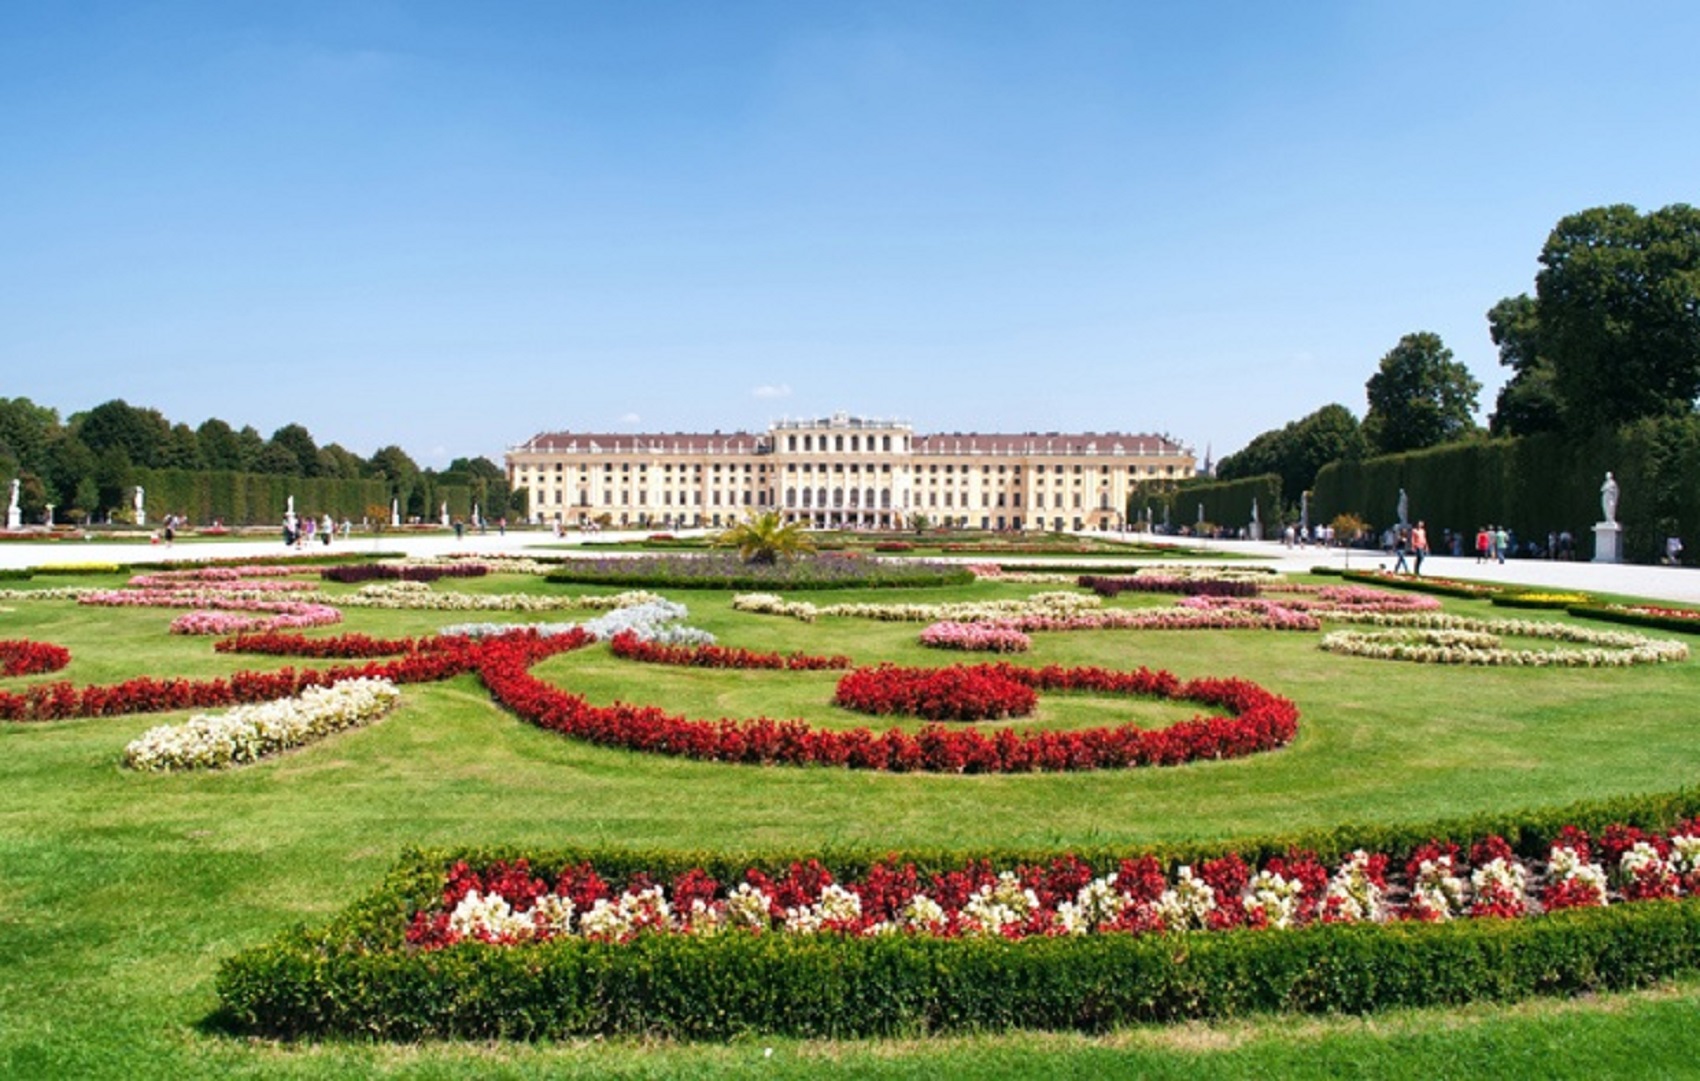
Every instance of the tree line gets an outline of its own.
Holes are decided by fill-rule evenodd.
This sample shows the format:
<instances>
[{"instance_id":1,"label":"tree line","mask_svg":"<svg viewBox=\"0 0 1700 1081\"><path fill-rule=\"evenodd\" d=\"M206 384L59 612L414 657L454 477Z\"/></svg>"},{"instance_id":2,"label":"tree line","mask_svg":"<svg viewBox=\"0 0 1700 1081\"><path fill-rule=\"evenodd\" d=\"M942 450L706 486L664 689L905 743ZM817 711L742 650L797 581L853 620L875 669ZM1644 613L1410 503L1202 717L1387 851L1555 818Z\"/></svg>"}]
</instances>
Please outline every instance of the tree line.
<instances>
[{"instance_id":1,"label":"tree line","mask_svg":"<svg viewBox=\"0 0 1700 1081\"><path fill-rule=\"evenodd\" d=\"M1533 293L1503 298L1486 312L1487 331L1511 377L1500 391L1485 430L1473 422L1481 386L1434 332L1407 333L1382 359L1366 384L1367 409L1361 422L1344 404L1329 404L1303 418L1262 434L1219 462L1215 476L1223 481L1278 474L1285 501L1294 506L1325 465L1469 441L1552 433L1578 441L1639 422L1676 420L1681 428L1696 423L1696 399L1700 397L1700 210L1682 203L1644 214L1622 204L1586 210L1560 219L1540 252Z\"/></svg>"},{"instance_id":2,"label":"tree line","mask_svg":"<svg viewBox=\"0 0 1700 1081\"><path fill-rule=\"evenodd\" d=\"M19 505L27 522L40 522L51 504L57 521L79 522L120 519L129 511L135 479L147 471L166 470L381 482L405 515L436 518L432 494L445 489L467 488L487 519L524 516L523 494L510 491L504 470L485 457L457 458L443 471L420 467L400 446L389 445L364 458L334 442L321 447L305 426L290 422L265 437L249 424L238 429L222 419L209 418L197 427L171 422L159 411L114 399L61 420L58 410L21 398L0 398L0 475L19 479ZM171 512L171 508L154 508L155 516Z\"/></svg>"}]
</instances>

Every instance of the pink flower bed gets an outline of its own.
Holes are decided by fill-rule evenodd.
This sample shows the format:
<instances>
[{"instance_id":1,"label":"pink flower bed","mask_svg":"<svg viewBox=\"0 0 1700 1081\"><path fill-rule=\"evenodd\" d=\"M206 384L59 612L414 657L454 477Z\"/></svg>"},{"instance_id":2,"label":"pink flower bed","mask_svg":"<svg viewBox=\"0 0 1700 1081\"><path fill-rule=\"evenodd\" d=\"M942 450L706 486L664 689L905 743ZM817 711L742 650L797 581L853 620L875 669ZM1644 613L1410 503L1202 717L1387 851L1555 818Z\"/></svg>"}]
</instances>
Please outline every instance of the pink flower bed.
<instances>
[{"instance_id":1,"label":"pink flower bed","mask_svg":"<svg viewBox=\"0 0 1700 1081\"><path fill-rule=\"evenodd\" d=\"M967 622L943 621L923 629L918 640L924 647L970 651L1005 653L1027 652L1032 646L1031 638L1020 630L1003 622Z\"/></svg>"}]
</instances>

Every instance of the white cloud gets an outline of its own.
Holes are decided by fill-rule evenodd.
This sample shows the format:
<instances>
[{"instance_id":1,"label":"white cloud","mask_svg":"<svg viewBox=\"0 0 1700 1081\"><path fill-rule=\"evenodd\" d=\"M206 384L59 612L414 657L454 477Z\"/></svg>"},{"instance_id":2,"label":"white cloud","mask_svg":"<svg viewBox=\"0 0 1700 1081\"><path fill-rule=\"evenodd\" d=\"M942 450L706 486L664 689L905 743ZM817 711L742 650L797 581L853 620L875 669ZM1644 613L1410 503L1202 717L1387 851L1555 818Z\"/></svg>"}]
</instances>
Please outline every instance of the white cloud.
<instances>
[{"instance_id":1,"label":"white cloud","mask_svg":"<svg viewBox=\"0 0 1700 1081\"><path fill-rule=\"evenodd\" d=\"M788 384L779 384L777 385L761 385L754 388L752 392L753 396L759 399L768 399L785 398L791 396L792 390Z\"/></svg>"},{"instance_id":2,"label":"white cloud","mask_svg":"<svg viewBox=\"0 0 1700 1081\"><path fill-rule=\"evenodd\" d=\"M640 415L634 412L629 412L622 415L619 419L620 424L633 425L639 423L641 419Z\"/></svg>"}]
</instances>

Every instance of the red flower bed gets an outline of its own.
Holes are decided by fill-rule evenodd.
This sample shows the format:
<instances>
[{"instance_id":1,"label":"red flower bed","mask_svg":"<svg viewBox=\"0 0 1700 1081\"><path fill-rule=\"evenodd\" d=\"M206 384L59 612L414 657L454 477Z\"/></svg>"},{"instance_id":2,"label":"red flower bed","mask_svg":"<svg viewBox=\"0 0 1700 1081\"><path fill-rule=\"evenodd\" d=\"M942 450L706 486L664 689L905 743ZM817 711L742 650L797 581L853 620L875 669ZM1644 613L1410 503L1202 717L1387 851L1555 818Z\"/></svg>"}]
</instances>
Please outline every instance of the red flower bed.
<instances>
[{"instance_id":1,"label":"red flower bed","mask_svg":"<svg viewBox=\"0 0 1700 1081\"><path fill-rule=\"evenodd\" d=\"M877 667L859 669L843 677L837 685L834 701L839 706L875 716L906 715L941 721L977 721L1029 715L1037 704L1037 696L1032 687L1003 673L997 665L955 666L937 669L906 668L883 664Z\"/></svg>"},{"instance_id":2,"label":"red flower bed","mask_svg":"<svg viewBox=\"0 0 1700 1081\"><path fill-rule=\"evenodd\" d=\"M610 640L611 651L617 656L638 662L721 669L757 669L802 671L848 669L853 663L848 656L815 656L799 652L788 655L777 653L760 653L741 648L706 645L692 647L663 645L642 639L635 631L622 631Z\"/></svg>"},{"instance_id":3,"label":"red flower bed","mask_svg":"<svg viewBox=\"0 0 1700 1081\"><path fill-rule=\"evenodd\" d=\"M491 644L501 644L504 656L522 658L527 665L551 654L589 644L593 639L584 631L544 638L528 633L515 633L485 644L463 639L445 639L441 648L425 650L389 662L297 671L287 667L274 672L236 672L226 679L203 680L138 678L111 685L77 688L63 681L35 686L18 693L0 692L0 720L27 721L113 716L183 709L217 708L289 697L310 686L323 686L358 678L386 678L398 684L432 682L457 676L476 669L482 650Z\"/></svg>"},{"instance_id":4,"label":"red flower bed","mask_svg":"<svg viewBox=\"0 0 1700 1081\"><path fill-rule=\"evenodd\" d=\"M8 677L41 674L62 669L69 663L70 657L69 651L60 646L26 640L0 640L0 677Z\"/></svg>"},{"instance_id":5,"label":"red flower bed","mask_svg":"<svg viewBox=\"0 0 1700 1081\"><path fill-rule=\"evenodd\" d=\"M1242 679L1182 681L1166 672L997 666L1037 690L1076 690L1155 695L1226 709L1228 716L1203 716L1149 732L1133 724L1112 728L1021 733L1006 729L988 737L976 730L929 726L913 736L895 728L877 736L866 729L843 731L817 729L800 720L692 720L651 707L617 703L603 708L534 678L526 670L533 661L521 644L504 639L489 644L479 656L478 671L498 702L538 726L601 745L713 761L759 764L827 765L861 769L962 773L1054 771L1178 764L1198 759L1238 757L1283 746L1296 734L1298 714L1294 704Z\"/></svg>"},{"instance_id":6,"label":"red flower bed","mask_svg":"<svg viewBox=\"0 0 1700 1081\"><path fill-rule=\"evenodd\" d=\"M317 638L300 635L268 632L236 635L216 641L214 650L221 653L239 653L320 658L366 658L440 650L453 647L454 640L434 637L385 639L356 634Z\"/></svg>"}]
</instances>

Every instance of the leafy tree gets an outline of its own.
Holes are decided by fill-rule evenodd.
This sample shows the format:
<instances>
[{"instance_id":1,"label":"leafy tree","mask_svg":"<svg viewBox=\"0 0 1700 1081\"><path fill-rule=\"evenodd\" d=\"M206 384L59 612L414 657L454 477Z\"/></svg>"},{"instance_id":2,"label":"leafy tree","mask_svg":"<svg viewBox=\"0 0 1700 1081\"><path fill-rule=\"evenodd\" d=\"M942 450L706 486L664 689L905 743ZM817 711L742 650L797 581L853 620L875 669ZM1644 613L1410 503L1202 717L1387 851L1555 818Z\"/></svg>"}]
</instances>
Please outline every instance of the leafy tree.
<instances>
[{"instance_id":1,"label":"leafy tree","mask_svg":"<svg viewBox=\"0 0 1700 1081\"><path fill-rule=\"evenodd\" d=\"M1459 439L1475 431L1472 417L1481 385L1433 332L1408 333L1380 362L1379 369L1366 385L1369 408L1363 425L1365 437L1374 449L1385 454L1429 447Z\"/></svg>"},{"instance_id":2,"label":"leafy tree","mask_svg":"<svg viewBox=\"0 0 1700 1081\"><path fill-rule=\"evenodd\" d=\"M785 523L778 511L769 511L751 517L716 536L713 541L714 546L736 548L740 556L746 563L771 564L783 559L793 559L803 553L813 551L814 545L805 534L803 524L799 522Z\"/></svg>"},{"instance_id":3,"label":"leafy tree","mask_svg":"<svg viewBox=\"0 0 1700 1081\"><path fill-rule=\"evenodd\" d=\"M363 475L365 462L360 457L335 442L320 449L318 453L318 475L343 479L358 479Z\"/></svg>"},{"instance_id":4,"label":"leafy tree","mask_svg":"<svg viewBox=\"0 0 1700 1081\"><path fill-rule=\"evenodd\" d=\"M288 447L274 442L267 442L252 465L253 470L260 473L293 476L301 476L300 460Z\"/></svg>"},{"instance_id":5,"label":"leafy tree","mask_svg":"<svg viewBox=\"0 0 1700 1081\"><path fill-rule=\"evenodd\" d=\"M272 445L282 447L293 455L297 464L294 471L297 475L308 477L319 475L319 450L313 437L305 427L292 423L277 429L269 440ZM278 470L266 469L262 472L277 472Z\"/></svg>"},{"instance_id":6,"label":"leafy tree","mask_svg":"<svg viewBox=\"0 0 1700 1081\"><path fill-rule=\"evenodd\" d=\"M48 445L60 428L57 410L36 405L25 396L13 399L0 398L0 457L9 458L16 467L40 473L46 470Z\"/></svg>"},{"instance_id":7,"label":"leafy tree","mask_svg":"<svg viewBox=\"0 0 1700 1081\"><path fill-rule=\"evenodd\" d=\"M1496 435L1520 436L1561 428L1561 410L1551 363L1540 353L1538 305L1533 298L1524 294L1503 299L1487 313L1491 339L1499 350L1501 364L1512 369L1513 374L1497 395L1495 412L1490 418L1490 430Z\"/></svg>"},{"instance_id":8,"label":"leafy tree","mask_svg":"<svg viewBox=\"0 0 1700 1081\"><path fill-rule=\"evenodd\" d=\"M400 446L390 445L379 449L368 462L368 471L371 477L388 480L392 493L411 488L420 473L420 467Z\"/></svg>"},{"instance_id":9,"label":"leafy tree","mask_svg":"<svg viewBox=\"0 0 1700 1081\"><path fill-rule=\"evenodd\" d=\"M93 473L99 508L127 511L131 505L131 460L122 447L112 445L96 454Z\"/></svg>"},{"instance_id":10,"label":"leafy tree","mask_svg":"<svg viewBox=\"0 0 1700 1081\"><path fill-rule=\"evenodd\" d=\"M251 462L237 433L224 420L210 417L196 429L197 440L207 468L214 470L246 471Z\"/></svg>"},{"instance_id":11,"label":"leafy tree","mask_svg":"<svg viewBox=\"0 0 1700 1081\"><path fill-rule=\"evenodd\" d=\"M1325 406L1299 420L1257 436L1243 449L1222 459L1217 468L1217 478L1224 480L1240 479L1271 473L1281 476L1283 494L1295 503L1299 493L1312 488L1317 473L1326 465L1338 460L1361 458L1365 451L1365 441L1358 419L1344 406L1336 403Z\"/></svg>"},{"instance_id":12,"label":"leafy tree","mask_svg":"<svg viewBox=\"0 0 1700 1081\"><path fill-rule=\"evenodd\" d=\"M99 508L98 487L92 482L97 466L96 455L77 436L66 430L61 430L47 448L45 473L51 490L57 497L57 505L69 507L76 506L91 514Z\"/></svg>"},{"instance_id":13,"label":"leafy tree","mask_svg":"<svg viewBox=\"0 0 1700 1081\"><path fill-rule=\"evenodd\" d=\"M172 427L158 459L160 467L190 470L204 470L205 464L196 432L187 425L180 423Z\"/></svg>"},{"instance_id":14,"label":"leafy tree","mask_svg":"<svg viewBox=\"0 0 1700 1081\"><path fill-rule=\"evenodd\" d=\"M169 436L171 426L157 410L132 407L119 398L102 404L71 419L71 424L85 444L98 455L110 449L122 450L130 465L152 467L158 464L161 452Z\"/></svg>"},{"instance_id":15,"label":"leafy tree","mask_svg":"<svg viewBox=\"0 0 1700 1081\"><path fill-rule=\"evenodd\" d=\"M255 461L257 462L266 445L266 441L252 425L246 425L236 433L242 470L253 470Z\"/></svg>"},{"instance_id":16,"label":"leafy tree","mask_svg":"<svg viewBox=\"0 0 1700 1081\"><path fill-rule=\"evenodd\" d=\"M1536 282L1541 348L1553 366L1555 386L1567 424L1577 430L1616 425L1642 417L1689 414L1700 391L1700 210L1679 203L1642 216L1631 206L1621 204L1587 210L1560 220L1542 250Z\"/></svg>"}]
</instances>

